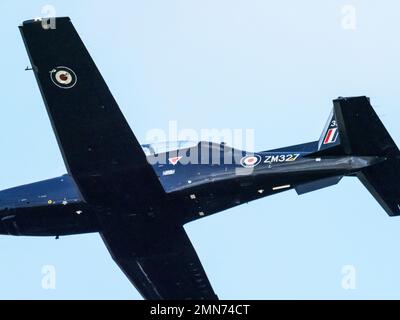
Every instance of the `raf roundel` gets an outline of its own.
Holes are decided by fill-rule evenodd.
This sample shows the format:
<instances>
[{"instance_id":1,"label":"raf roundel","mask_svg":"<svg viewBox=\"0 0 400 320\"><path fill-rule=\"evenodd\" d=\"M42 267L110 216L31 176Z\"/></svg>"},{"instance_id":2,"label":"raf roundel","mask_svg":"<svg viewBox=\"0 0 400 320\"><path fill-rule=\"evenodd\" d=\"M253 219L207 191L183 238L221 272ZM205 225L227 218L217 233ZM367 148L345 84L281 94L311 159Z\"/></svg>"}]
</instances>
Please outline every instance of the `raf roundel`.
<instances>
[{"instance_id":1,"label":"raf roundel","mask_svg":"<svg viewBox=\"0 0 400 320\"><path fill-rule=\"evenodd\" d=\"M75 73L72 69L65 67L60 67L57 67L50 71L50 76L53 83L58 87L64 89L70 89L74 87L76 85L77 81L77 77Z\"/></svg>"},{"instance_id":2,"label":"raf roundel","mask_svg":"<svg viewBox=\"0 0 400 320\"><path fill-rule=\"evenodd\" d=\"M257 166L261 162L262 158L258 155L255 155L251 156L246 156L241 159L241 165L246 168L253 168Z\"/></svg>"}]
</instances>

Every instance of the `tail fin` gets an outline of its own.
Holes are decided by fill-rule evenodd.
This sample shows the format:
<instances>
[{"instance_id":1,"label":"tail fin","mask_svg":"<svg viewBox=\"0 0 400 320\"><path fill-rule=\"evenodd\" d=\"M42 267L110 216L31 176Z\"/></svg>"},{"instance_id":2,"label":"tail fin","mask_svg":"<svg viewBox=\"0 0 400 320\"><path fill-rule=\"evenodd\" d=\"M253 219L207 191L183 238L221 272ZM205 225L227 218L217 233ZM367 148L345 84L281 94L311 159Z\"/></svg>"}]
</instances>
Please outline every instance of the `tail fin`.
<instances>
[{"instance_id":1,"label":"tail fin","mask_svg":"<svg viewBox=\"0 0 400 320\"><path fill-rule=\"evenodd\" d=\"M338 123L342 146L346 155L363 156L371 156L384 157L386 161L371 167L365 168L356 175L378 202L390 216L396 216L400 215L400 151L374 110L371 105L368 97L355 97L353 98L341 98L334 101L334 111Z\"/></svg>"},{"instance_id":2,"label":"tail fin","mask_svg":"<svg viewBox=\"0 0 400 320\"><path fill-rule=\"evenodd\" d=\"M338 123L341 140L345 154L349 155L364 156L375 156L394 157L400 154L399 150L371 105L368 97L355 97L353 98L340 98L334 101L334 111Z\"/></svg>"},{"instance_id":3,"label":"tail fin","mask_svg":"<svg viewBox=\"0 0 400 320\"><path fill-rule=\"evenodd\" d=\"M390 216L396 216L400 215L400 151L372 107L369 98L365 97L354 97L350 98L341 98L334 100L334 106L331 118L319 142L319 150L316 154L326 155L371 156L382 158L386 160L372 166L364 169L357 173L357 176L368 190Z\"/></svg>"},{"instance_id":4,"label":"tail fin","mask_svg":"<svg viewBox=\"0 0 400 320\"><path fill-rule=\"evenodd\" d=\"M369 97L364 97L339 98L333 101L334 107L318 143L318 150L315 155L330 155L375 156L388 157L400 155L399 150L371 105Z\"/></svg>"}]
</instances>

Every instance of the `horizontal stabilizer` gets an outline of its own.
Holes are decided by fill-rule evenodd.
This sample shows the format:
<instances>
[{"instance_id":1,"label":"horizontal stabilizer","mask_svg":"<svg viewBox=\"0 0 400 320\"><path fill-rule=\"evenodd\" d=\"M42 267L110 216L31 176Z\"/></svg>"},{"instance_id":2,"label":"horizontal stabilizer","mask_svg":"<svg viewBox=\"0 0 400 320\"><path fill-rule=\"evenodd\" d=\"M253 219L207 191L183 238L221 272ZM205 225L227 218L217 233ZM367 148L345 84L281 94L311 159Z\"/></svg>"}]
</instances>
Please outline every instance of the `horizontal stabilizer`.
<instances>
[{"instance_id":1,"label":"horizontal stabilizer","mask_svg":"<svg viewBox=\"0 0 400 320\"><path fill-rule=\"evenodd\" d=\"M359 173L357 175L360 180L378 202L390 216L400 216L400 159L394 159L392 160L388 160L376 166L370 167L363 170Z\"/></svg>"}]
</instances>

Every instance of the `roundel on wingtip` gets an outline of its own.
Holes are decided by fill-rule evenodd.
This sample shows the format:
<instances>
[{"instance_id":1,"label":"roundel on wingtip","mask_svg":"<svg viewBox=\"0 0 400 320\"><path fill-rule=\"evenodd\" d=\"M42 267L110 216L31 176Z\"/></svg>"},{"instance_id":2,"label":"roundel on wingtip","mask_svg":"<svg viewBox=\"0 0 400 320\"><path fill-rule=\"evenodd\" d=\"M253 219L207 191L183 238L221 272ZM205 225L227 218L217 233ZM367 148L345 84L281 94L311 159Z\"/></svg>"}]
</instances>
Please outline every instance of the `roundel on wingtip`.
<instances>
[{"instance_id":1,"label":"roundel on wingtip","mask_svg":"<svg viewBox=\"0 0 400 320\"><path fill-rule=\"evenodd\" d=\"M75 72L71 69L66 67L60 66L59 66L50 71L50 76L53 83L58 87L64 89L70 89L74 87L76 85L77 81L77 77Z\"/></svg>"}]
</instances>

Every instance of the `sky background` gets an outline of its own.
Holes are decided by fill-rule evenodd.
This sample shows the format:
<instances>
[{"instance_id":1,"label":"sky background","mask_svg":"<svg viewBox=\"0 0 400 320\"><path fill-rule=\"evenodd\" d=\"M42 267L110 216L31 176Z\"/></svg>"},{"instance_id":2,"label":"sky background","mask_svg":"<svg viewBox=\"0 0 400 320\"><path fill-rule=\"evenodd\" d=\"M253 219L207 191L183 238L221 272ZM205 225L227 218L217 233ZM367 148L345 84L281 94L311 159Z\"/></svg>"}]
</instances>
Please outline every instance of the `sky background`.
<instances>
[{"instance_id":1,"label":"sky background","mask_svg":"<svg viewBox=\"0 0 400 320\"><path fill-rule=\"evenodd\" d=\"M250 128L255 130L257 151L317 140L332 108L332 99L341 96L368 95L393 138L400 143L399 108L400 5L395 1L352 0L304 1L227 0L113 1L22 1L0 0L1 73L0 140L0 189L60 176L66 171L33 74L24 70L29 63L17 26L24 20L39 16L44 5L53 5L58 16L70 16L96 62L138 139L144 143L147 131L154 128L167 130L169 121L177 121L179 128L203 129L208 128ZM400 218L389 218L357 179L345 178L339 185L299 197L293 190L235 208L190 224L186 228L217 294L223 299L400 299ZM112 260L98 234L60 238L0 237L0 299L141 299L139 295ZM42 267L46 265L54 266L56 271L56 290L42 289ZM355 290L344 290L342 268L347 265L354 266L356 273ZM344 16L342 10L347 4L356 8L356 29L343 29Z\"/></svg>"}]
</instances>

